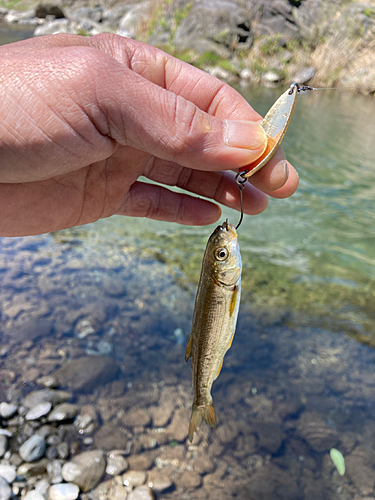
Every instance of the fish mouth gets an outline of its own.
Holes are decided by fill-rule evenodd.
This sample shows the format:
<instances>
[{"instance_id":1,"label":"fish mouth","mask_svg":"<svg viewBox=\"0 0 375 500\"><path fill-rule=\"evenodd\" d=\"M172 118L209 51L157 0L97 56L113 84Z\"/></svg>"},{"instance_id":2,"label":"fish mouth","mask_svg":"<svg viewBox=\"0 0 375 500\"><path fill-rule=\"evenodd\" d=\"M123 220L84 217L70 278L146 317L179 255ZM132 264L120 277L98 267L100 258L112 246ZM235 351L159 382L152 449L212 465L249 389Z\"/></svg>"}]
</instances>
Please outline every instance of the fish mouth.
<instances>
[{"instance_id":1,"label":"fish mouth","mask_svg":"<svg viewBox=\"0 0 375 500\"><path fill-rule=\"evenodd\" d=\"M234 225L228 223L228 219L226 219L222 224L222 225L217 226L217 227L214 232L216 235L217 233L225 231L229 233L228 235L230 239L236 239L237 237L237 233Z\"/></svg>"}]
</instances>

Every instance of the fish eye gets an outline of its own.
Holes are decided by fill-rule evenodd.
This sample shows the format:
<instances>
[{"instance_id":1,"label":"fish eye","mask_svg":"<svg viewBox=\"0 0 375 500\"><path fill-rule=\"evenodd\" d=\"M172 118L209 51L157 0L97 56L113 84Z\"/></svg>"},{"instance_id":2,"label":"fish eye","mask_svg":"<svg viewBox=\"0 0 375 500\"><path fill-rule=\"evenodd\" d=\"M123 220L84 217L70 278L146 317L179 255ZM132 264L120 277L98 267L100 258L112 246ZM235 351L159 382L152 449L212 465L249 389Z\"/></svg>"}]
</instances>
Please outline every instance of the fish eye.
<instances>
[{"instance_id":1,"label":"fish eye","mask_svg":"<svg viewBox=\"0 0 375 500\"><path fill-rule=\"evenodd\" d=\"M227 259L229 254L228 250L225 248L220 248L216 249L214 254L216 259L220 261L223 261Z\"/></svg>"}]
</instances>

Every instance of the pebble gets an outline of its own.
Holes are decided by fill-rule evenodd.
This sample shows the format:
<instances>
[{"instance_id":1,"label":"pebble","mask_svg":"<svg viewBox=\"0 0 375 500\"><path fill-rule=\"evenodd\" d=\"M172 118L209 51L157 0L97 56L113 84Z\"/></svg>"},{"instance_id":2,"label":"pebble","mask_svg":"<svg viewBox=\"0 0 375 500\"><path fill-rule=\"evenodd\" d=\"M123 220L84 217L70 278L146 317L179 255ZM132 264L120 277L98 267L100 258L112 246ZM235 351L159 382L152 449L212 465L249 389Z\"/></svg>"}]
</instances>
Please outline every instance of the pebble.
<instances>
[{"instance_id":1,"label":"pebble","mask_svg":"<svg viewBox=\"0 0 375 500\"><path fill-rule=\"evenodd\" d=\"M59 460L54 460L48 464L47 467L47 471L50 482L53 484L61 483L63 479L62 476L62 466Z\"/></svg>"},{"instance_id":2,"label":"pebble","mask_svg":"<svg viewBox=\"0 0 375 500\"><path fill-rule=\"evenodd\" d=\"M12 495L12 491L11 488L6 480L2 477L0 477L0 499L3 500L8 500L10 499Z\"/></svg>"},{"instance_id":3,"label":"pebble","mask_svg":"<svg viewBox=\"0 0 375 500\"><path fill-rule=\"evenodd\" d=\"M47 495L47 492L50 486L49 481L48 483L47 479L42 479L35 483L35 491L39 493L44 497L48 496Z\"/></svg>"},{"instance_id":4,"label":"pebble","mask_svg":"<svg viewBox=\"0 0 375 500\"><path fill-rule=\"evenodd\" d=\"M131 471L126 472L122 477L124 485L133 487L137 486L142 485L146 482L146 472L142 471L131 470Z\"/></svg>"},{"instance_id":5,"label":"pebble","mask_svg":"<svg viewBox=\"0 0 375 500\"><path fill-rule=\"evenodd\" d=\"M22 459L26 462L34 462L40 459L44 455L46 448L46 443L43 437L39 435L35 434L26 441L20 448L19 453Z\"/></svg>"},{"instance_id":6,"label":"pebble","mask_svg":"<svg viewBox=\"0 0 375 500\"><path fill-rule=\"evenodd\" d=\"M16 469L14 466L10 465L4 465L0 464L0 477L3 477L9 484L13 482L15 480L16 476Z\"/></svg>"},{"instance_id":7,"label":"pebble","mask_svg":"<svg viewBox=\"0 0 375 500\"><path fill-rule=\"evenodd\" d=\"M57 444L57 453L59 458L62 459L67 459L69 455L69 447L68 443L64 442Z\"/></svg>"},{"instance_id":8,"label":"pebble","mask_svg":"<svg viewBox=\"0 0 375 500\"><path fill-rule=\"evenodd\" d=\"M28 408L32 408L38 404L44 402L49 402L53 404L59 404L71 399L72 395L70 392L64 391L60 391L49 389L41 389L43 390L32 391L23 399L22 404Z\"/></svg>"},{"instance_id":9,"label":"pebble","mask_svg":"<svg viewBox=\"0 0 375 500\"><path fill-rule=\"evenodd\" d=\"M51 486L48 492L49 498L51 500L74 500L78 497L79 493L79 489L77 485L70 483L63 483L57 484Z\"/></svg>"},{"instance_id":10,"label":"pebble","mask_svg":"<svg viewBox=\"0 0 375 500\"><path fill-rule=\"evenodd\" d=\"M62 469L62 476L65 481L75 483L84 492L90 491L92 489L97 485L105 474L106 461L102 451L88 451L75 456L72 461L65 463Z\"/></svg>"},{"instance_id":11,"label":"pebble","mask_svg":"<svg viewBox=\"0 0 375 500\"><path fill-rule=\"evenodd\" d=\"M6 452L8 448L8 438L4 435L0 435L0 458L2 458Z\"/></svg>"},{"instance_id":12,"label":"pebble","mask_svg":"<svg viewBox=\"0 0 375 500\"><path fill-rule=\"evenodd\" d=\"M172 482L168 475L162 473L156 469L152 470L148 473L147 483L150 488L156 493L162 493L171 488L173 483Z\"/></svg>"},{"instance_id":13,"label":"pebble","mask_svg":"<svg viewBox=\"0 0 375 500\"><path fill-rule=\"evenodd\" d=\"M52 406L51 402L43 402L36 405L27 412L25 418L27 420L37 420L41 418L43 416L49 413L52 407Z\"/></svg>"},{"instance_id":14,"label":"pebble","mask_svg":"<svg viewBox=\"0 0 375 500\"><path fill-rule=\"evenodd\" d=\"M47 376L40 377L37 381L39 384L46 388L56 388L58 387L58 383L57 378L51 375L47 375Z\"/></svg>"},{"instance_id":15,"label":"pebble","mask_svg":"<svg viewBox=\"0 0 375 500\"><path fill-rule=\"evenodd\" d=\"M119 475L123 473L128 467L128 463L126 459L121 455L116 455L109 453L107 457L107 460L106 473L113 476Z\"/></svg>"},{"instance_id":16,"label":"pebble","mask_svg":"<svg viewBox=\"0 0 375 500\"><path fill-rule=\"evenodd\" d=\"M33 463L25 463L19 466L17 470L17 475L27 478L31 476L33 476L45 473L47 468L48 463L48 459L43 459Z\"/></svg>"},{"instance_id":17,"label":"pebble","mask_svg":"<svg viewBox=\"0 0 375 500\"><path fill-rule=\"evenodd\" d=\"M63 403L56 406L53 410L48 416L48 422L58 422L66 420L71 420L77 415L78 409L77 405L72 404L68 403Z\"/></svg>"},{"instance_id":18,"label":"pebble","mask_svg":"<svg viewBox=\"0 0 375 500\"><path fill-rule=\"evenodd\" d=\"M18 407L18 405L10 403L3 402L1 403L0 404L0 414L2 418L7 419L8 419L14 416L17 411Z\"/></svg>"},{"instance_id":19,"label":"pebble","mask_svg":"<svg viewBox=\"0 0 375 500\"><path fill-rule=\"evenodd\" d=\"M144 485L143 486L139 486L134 489L130 494L128 498L128 500L154 500L154 496L152 491L148 486Z\"/></svg>"},{"instance_id":20,"label":"pebble","mask_svg":"<svg viewBox=\"0 0 375 500\"><path fill-rule=\"evenodd\" d=\"M45 497L39 492L35 490L31 490L33 491L28 492L24 498L22 499L25 500L45 500Z\"/></svg>"}]
</instances>

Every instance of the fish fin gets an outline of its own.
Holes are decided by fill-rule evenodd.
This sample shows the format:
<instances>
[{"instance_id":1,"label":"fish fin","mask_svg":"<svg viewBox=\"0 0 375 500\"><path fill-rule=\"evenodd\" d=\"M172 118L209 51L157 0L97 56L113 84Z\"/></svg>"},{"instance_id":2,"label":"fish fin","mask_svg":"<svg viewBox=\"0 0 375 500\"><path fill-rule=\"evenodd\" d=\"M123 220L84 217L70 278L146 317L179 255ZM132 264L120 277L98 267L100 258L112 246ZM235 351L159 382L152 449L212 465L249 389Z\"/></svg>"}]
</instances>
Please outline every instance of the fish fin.
<instances>
[{"instance_id":1,"label":"fish fin","mask_svg":"<svg viewBox=\"0 0 375 500\"><path fill-rule=\"evenodd\" d=\"M236 306L239 288L236 284L233 289L232 296L230 301L229 312L230 318L233 314Z\"/></svg>"},{"instance_id":2,"label":"fish fin","mask_svg":"<svg viewBox=\"0 0 375 500\"><path fill-rule=\"evenodd\" d=\"M223 364L223 360L222 360L216 373L214 380L216 380L216 379L219 375L221 371Z\"/></svg>"},{"instance_id":3,"label":"fish fin","mask_svg":"<svg viewBox=\"0 0 375 500\"><path fill-rule=\"evenodd\" d=\"M192 346L193 341L193 337L192 334L190 334L187 345L185 355L185 362L187 362L191 356Z\"/></svg>"},{"instance_id":4,"label":"fish fin","mask_svg":"<svg viewBox=\"0 0 375 500\"><path fill-rule=\"evenodd\" d=\"M233 332L227 348L228 351L231 347L233 340L235 332L235 329Z\"/></svg>"},{"instance_id":5,"label":"fish fin","mask_svg":"<svg viewBox=\"0 0 375 500\"><path fill-rule=\"evenodd\" d=\"M216 429L217 423L216 417L212 402L205 406L198 407L195 403L193 403L192 410L191 418L189 428L189 436L188 436L190 443L193 440L194 434L201 424L203 419L212 429Z\"/></svg>"}]
</instances>

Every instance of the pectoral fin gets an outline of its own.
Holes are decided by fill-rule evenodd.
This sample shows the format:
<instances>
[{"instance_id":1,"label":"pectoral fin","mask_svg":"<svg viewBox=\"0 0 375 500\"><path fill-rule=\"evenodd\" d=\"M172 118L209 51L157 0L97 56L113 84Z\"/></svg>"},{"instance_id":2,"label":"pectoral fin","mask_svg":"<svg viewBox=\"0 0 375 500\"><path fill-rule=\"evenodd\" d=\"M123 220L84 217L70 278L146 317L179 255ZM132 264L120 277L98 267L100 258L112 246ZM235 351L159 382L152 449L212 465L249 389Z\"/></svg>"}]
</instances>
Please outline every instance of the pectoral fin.
<instances>
[{"instance_id":1,"label":"pectoral fin","mask_svg":"<svg viewBox=\"0 0 375 500\"><path fill-rule=\"evenodd\" d=\"M192 334L190 334L187 345L185 355L185 361L187 362L191 356L192 346L193 341L193 337Z\"/></svg>"},{"instance_id":2,"label":"pectoral fin","mask_svg":"<svg viewBox=\"0 0 375 500\"><path fill-rule=\"evenodd\" d=\"M237 302L239 287L237 286L236 285L233 289L232 296L230 301L229 312L229 316L231 317L233 315Z\"/></svg>"}]
</instances>

